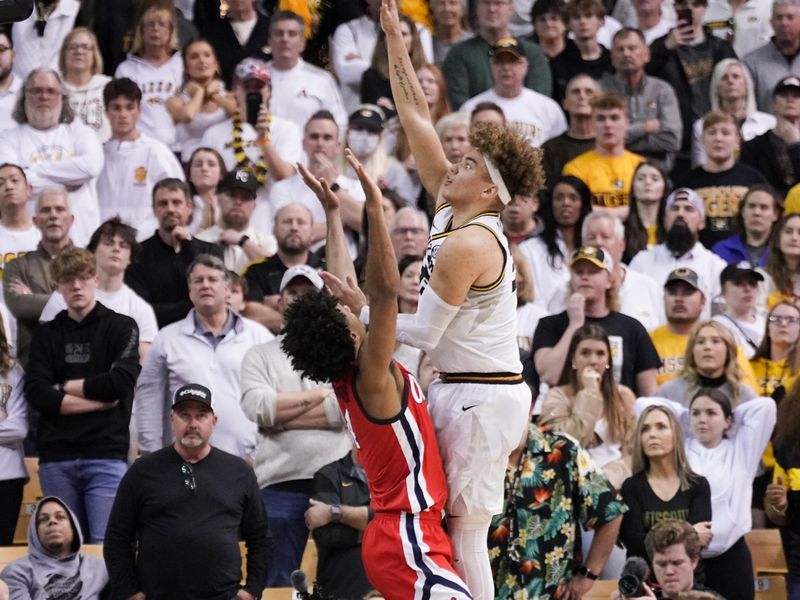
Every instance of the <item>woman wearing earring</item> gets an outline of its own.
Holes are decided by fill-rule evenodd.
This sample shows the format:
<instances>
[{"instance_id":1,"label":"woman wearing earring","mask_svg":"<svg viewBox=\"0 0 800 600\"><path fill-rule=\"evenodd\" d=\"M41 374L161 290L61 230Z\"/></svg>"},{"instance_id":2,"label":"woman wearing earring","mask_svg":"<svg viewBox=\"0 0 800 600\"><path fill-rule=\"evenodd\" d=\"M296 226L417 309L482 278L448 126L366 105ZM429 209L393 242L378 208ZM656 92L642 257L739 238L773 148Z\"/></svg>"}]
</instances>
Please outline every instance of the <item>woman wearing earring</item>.
<instances>
[{"instance_id":1,"label":"woman wearing earring","mask_svg":"<svg viewBox=\"0 0 800 600\"><path fill-rule=\"evenodd\" d=\"M691 398L688 408L684 404L657 399L639 399L636 403L637 412L652 404L664 403L678 418L687 436L685 447L689 464L694 471L708 479L711 492L713 539L702 555L706 586L719 593L728 600L751 600L755 598L752 559L744 537L751 528L752 483L758 467L761 455L768 442L776 422L776 406L771 398L759 397L742 403L734 409L730 398L719 389L699 388Z\"/></svg>"},{"instance_id":2,"label":"woman wearing earring","mask_svg":"<svg viewBox=\"0 0 800 600\"><path fill-rule=\"evenodd\" d=\"M207 129L228 119L236 110L236 101L226 90L222 81L218 78L219 66L214 49L207 40L193 40L184 47L183 54L185 81L180 90L166 101L166 107L177 127L177 143L183 161L187 161L194 151L199 147L203 135Z\"/></svg>"},{"instance_id":3,"label":"woman wearing earring","mask_svg":"<svg viewBox=\"0 0 800 600\"><path fill-rule=\"evenodd\" d=\"M630 510L623 516L619 537L627 552L627 557L638 556L647 559L644 541L646 534L660 520L674 518L687 521L695 527L703 547L708 547L712 537L710 522L712 518L710 488L707 480L693 471L688 463L684 447L684 435L680 423L672 412L663 406L654 405L646 407L639 417L633 443L633 475L624 482L621 489L621 496Z\"/></svg>"},{"instance_id":4,"label":"woman wearing earring","mask_svg":"<svg viewBox=\"0 0 800 600\"><path fill-rule=\"evenodd\" d=\"M557 387L551 388L544 397L539 423L553 430L569 434L578 440L589 452L594 461L604 472L615 489L619 489L623 482L630 474L630 435L635 424L632 407L635 397L629 388L615 384L611 368L611 350L607 334L600 326L590 323L579 328L572 337L567 354L567 359Z\"/></svg>"}]
</instances>

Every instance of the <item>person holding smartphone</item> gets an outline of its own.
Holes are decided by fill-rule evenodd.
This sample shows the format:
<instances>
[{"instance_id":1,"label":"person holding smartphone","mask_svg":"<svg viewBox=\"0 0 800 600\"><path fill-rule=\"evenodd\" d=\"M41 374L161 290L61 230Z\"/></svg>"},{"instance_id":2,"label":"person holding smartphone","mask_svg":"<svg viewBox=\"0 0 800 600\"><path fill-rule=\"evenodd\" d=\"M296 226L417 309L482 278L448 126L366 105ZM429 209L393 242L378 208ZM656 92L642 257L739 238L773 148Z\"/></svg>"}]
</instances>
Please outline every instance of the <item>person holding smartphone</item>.
<instances>
[{"instance_id":1,"label":"person holding smartphone","mask_svg":"<svg viewBox=\"0 0 800 600\"><path fill-rule=\"evenodd\" d=\"M295 124L272 114L269 107L272 91L271 80L266 62L255 58L246 58L236 66L233 77L232 94L236 103L236 112L228 119L209 128L203 135L200 146L217 150L223 158L228 171L244 170L254 175L260 185L256 199L257 203L251 221L256 230L268 231L272 229L273 219L268 199L272 185L295 174L294 164L302 159L302 133Z\"/></svg>"},{"instance_id":2,"label":"person holding smartphone","mask_svg":"<svg viewBox=\"0 0 800 600\"><path fill-rule=\"evenodd\" d=\"M651 46L651 59L645 70L648 74L663 79L672 85L678 98L682 122L689 125L712 109L709 90L712 71L715 64L726 58L737 58L730 42L712 35L703 24L708 0L676 0L675 7L678 18L676 26L666 35L654 41ZM690 167L692 128L686 125L683 131L681 145L672 174L674 180L680 180L687 174Z\"/></svg>"}]
</instances>

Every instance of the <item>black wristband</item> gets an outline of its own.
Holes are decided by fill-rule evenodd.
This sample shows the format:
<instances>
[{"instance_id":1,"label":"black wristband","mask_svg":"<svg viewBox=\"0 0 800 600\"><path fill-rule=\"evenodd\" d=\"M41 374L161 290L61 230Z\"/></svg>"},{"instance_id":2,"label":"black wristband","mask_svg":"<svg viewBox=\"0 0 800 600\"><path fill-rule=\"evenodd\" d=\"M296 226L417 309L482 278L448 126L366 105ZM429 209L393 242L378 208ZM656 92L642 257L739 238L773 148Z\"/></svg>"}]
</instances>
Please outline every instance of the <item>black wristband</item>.
<instances>
[{"instance_id":1,"label":"black wristband","mask_svg":"<svg viewBox=\"0 0 800 600\"><path fill-rule=\"evenodd\" d=\"M582 565L577 569L576 574L583 577L594 581L599 579L599 575L595 574L585 565Z\"/></svg>"},{"instance_id":2,"label":"black wristband","mask_svg":"<svg viewBox=\"0 0 800 600\"><path fill-rule=\"evenodd\" d=\"M243 245L251 238L247 235L243 235L240 239L238 243L239 246L241 247L245 246Z\"/></svg>"}]
</instances>

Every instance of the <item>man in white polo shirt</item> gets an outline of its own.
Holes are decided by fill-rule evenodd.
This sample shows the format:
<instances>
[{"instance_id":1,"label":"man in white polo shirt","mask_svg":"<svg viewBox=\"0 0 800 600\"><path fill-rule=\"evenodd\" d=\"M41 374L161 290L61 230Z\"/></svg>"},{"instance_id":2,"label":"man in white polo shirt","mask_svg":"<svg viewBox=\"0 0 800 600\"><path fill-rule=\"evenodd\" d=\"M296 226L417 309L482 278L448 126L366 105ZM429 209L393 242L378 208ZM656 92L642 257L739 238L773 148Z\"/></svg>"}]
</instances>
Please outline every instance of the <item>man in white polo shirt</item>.
<instances>
[{"instance_id":1,"label":"man in white polo shirt","mask_svg":"<svg viewBox=\"0 0 800 600\"><path fill-rule=\"evenodd\" d=\"M704 308L704 319L709 315L711 300L720 294L720 274L726 265L725 261L698 242L699 233L705 226L705 214L703 200L690 188L678 188L667 197L663 224L666 234L665 241L637 254L630 263L630 269L648 274L660 284L665 282L670 272L679 267L686 267L698 274L698 287L709 301Z\"/></svg>"}]
</instances>

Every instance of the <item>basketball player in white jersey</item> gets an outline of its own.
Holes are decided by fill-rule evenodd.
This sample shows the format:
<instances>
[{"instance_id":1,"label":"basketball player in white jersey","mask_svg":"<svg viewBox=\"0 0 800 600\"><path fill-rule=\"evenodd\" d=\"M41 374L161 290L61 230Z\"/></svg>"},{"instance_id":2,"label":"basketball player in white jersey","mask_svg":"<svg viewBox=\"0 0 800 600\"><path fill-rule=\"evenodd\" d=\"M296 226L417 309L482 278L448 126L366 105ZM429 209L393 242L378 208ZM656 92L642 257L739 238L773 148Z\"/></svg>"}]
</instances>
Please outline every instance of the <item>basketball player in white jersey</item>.
<instances>
[{"instance_id":1,"label":"basketball player in white jersey","mask_svg":"<svg viewBox=\"0 0 800 600\"><path fill-rule=\"evenodd\" d=\"M506 463L527 425L531 393L521 377L522 368L516 341L516 303L513 264L498 214L515 194L532 196L543 181L539 154L513 131L494 125L479 127L471 136L472 148L457 165L448 162L432 124L426 102L400 34L396 0L382 0L381 21L387 39L391 85L401 124L407 135L423 185L436 200L436 211L423 265L419 307L414 315L398 315L397 340L424 349L443 375L429 387L430 408L448 480L447 524L454 546L455 566L476 599L490 600L495 597L486 544L491 516L502 511ZM350 293L333 280L332 290Z\"/></svg>"}]
</instances>

